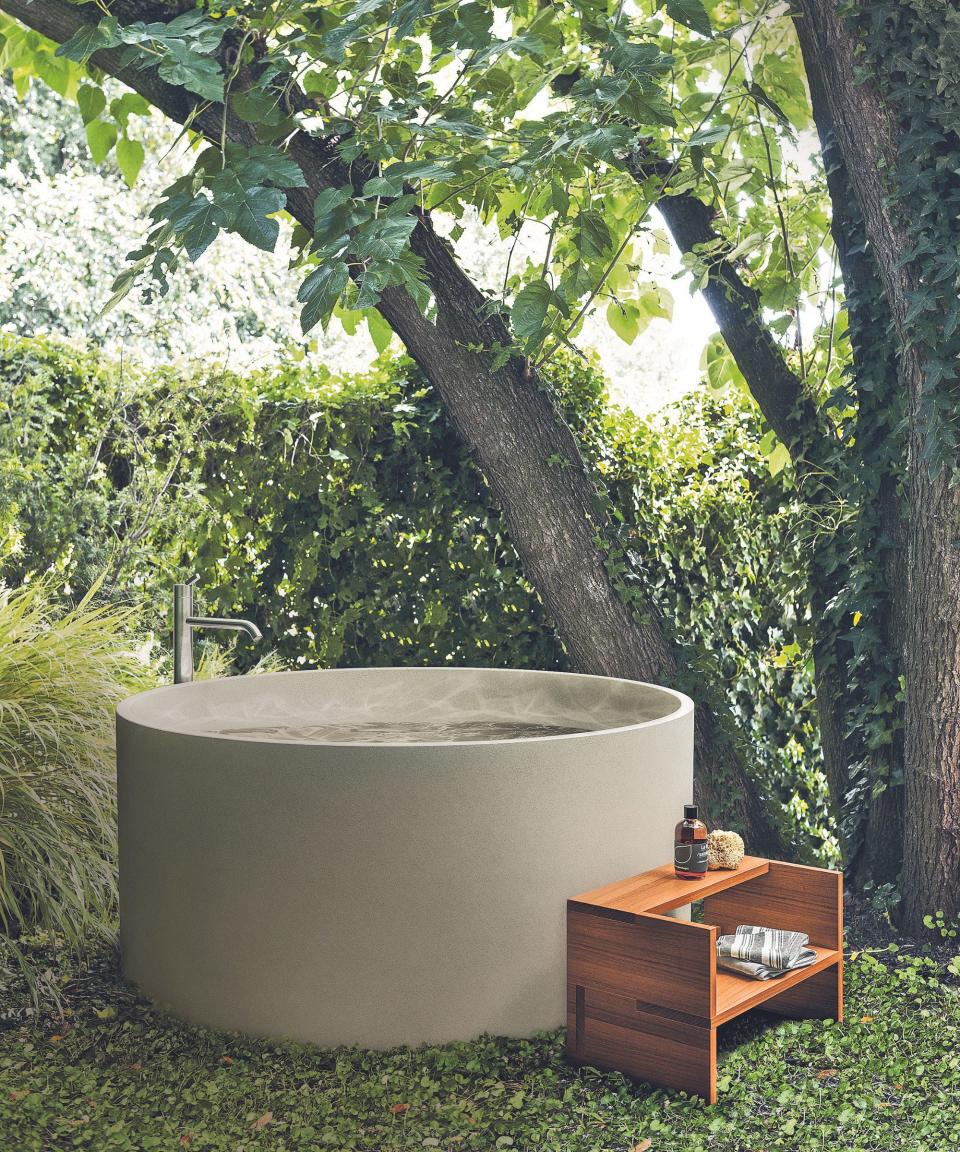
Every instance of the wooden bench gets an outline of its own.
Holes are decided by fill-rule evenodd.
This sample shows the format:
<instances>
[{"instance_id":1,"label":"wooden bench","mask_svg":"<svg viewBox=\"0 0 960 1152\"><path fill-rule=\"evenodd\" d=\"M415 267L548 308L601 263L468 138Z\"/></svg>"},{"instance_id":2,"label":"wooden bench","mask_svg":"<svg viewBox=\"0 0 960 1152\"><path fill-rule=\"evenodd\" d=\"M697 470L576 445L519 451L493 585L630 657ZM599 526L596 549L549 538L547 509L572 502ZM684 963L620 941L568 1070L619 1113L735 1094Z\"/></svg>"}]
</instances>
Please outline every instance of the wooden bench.
<instances>
[{"instance_id":1,"label":"wooden bench","mask_svg":"<svg viewBox=\"0 0 960 1152\"><path fill-rule=\"evenodd\" d=\"M755 1007L787 1016L843 1019L842 873L746 856L738 870L709 872L701 881L677 880L670 864L580 895L568 901L567 998L567 1055L573 1062L621 1072L631 1078L700 1095L713 1104L716 1099L716 1027ZM759 981L716 968L717 935L732 933L739 923L806 932L818 956L812 965L771 981ZM703 924L672 918L665 913L703 899Z\"/></svg>"}]
</instances>

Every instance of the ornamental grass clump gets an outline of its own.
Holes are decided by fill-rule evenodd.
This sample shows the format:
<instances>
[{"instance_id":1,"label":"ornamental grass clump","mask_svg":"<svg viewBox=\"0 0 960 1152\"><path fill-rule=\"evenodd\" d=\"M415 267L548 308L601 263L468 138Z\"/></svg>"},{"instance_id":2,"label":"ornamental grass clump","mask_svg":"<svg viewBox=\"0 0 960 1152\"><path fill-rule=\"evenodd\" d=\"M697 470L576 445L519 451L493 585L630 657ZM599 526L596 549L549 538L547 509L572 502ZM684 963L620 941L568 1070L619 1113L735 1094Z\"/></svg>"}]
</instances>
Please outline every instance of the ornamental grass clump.
<instances>
[{"instance_id":1,"label":"ornamental grass clump","mask_svg":"<svg viewBox=\"0 0 960 1152\"><path fill-rule=\"evenodd\" d=\"M131 611L94 604L89 594L74 608L62 610L49 581L43 580L12 590L0 589L0 946L24 931L47 932L73 949L112 935L117 906L114 710L118 700L147 685L150 672L131 649Z\"/></svg>"}]
</instances>

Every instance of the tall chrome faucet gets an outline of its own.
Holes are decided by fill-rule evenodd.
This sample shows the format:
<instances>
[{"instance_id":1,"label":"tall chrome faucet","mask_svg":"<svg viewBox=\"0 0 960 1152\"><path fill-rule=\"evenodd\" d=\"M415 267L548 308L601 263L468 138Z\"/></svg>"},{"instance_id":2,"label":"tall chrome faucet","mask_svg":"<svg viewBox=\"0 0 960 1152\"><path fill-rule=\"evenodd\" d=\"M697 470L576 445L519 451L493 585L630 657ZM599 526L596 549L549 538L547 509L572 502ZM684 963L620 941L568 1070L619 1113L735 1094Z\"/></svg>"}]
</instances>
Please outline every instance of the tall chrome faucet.
<instances>
[{"instance_id":1,"label":"tall chrome faucet","mask_svg":"<svg viewBox=\"0 0 960 1152\"><path fill-rule=\"evenodd\" d=\"M174 585L173 609L174 684L193 681L194 672L193 649L193 629L200 628L243 631L256 641L262 639L262 633L254 623L245 619L234 619L193 616L193 587L197 577L189 582Z\"/></svg>"}]
</instances>

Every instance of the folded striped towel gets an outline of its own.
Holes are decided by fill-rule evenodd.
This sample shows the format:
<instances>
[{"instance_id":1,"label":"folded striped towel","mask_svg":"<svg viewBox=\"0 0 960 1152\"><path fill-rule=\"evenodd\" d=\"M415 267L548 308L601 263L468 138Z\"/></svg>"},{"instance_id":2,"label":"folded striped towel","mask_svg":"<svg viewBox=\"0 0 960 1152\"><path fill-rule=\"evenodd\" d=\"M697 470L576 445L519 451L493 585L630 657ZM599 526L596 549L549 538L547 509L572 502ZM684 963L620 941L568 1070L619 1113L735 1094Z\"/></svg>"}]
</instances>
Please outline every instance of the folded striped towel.
<instances>
[{"instance_id":1,"label":"folded striped towel","mask_svg":"<svg viewBox=\"0 0 960 1152\"><path fill-rule=\"evenodd\" d=\"M816 951L808 947L809 941L807 934L750 925L739 925L734 934L720 936L717 943L717 963L719 967L761 980L774 979L796 969L806 967L816 959Z\"/></svg>"}]
</instances>

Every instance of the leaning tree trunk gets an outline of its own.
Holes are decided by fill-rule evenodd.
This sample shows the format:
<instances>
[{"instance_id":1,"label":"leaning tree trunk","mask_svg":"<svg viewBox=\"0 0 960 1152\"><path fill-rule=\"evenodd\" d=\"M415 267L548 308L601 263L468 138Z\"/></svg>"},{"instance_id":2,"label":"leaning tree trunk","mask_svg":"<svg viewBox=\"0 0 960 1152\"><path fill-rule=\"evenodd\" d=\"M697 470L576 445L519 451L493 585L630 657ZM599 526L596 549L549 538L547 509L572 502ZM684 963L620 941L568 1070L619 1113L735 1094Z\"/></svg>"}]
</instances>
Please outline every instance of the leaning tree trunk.
<instances>
[{"instance_id":1,"label":"leaning tree trunk","mask_svg":"<svg viewBox=\"0 0 960 1152\"><path fill-rule=\"evenodd\" d=\"M838 444L837 431L820 409L808 385L791 369L765 321L758 293L743 280L735 263L724 256L724 244L714 229L714 210L688 191L672 195L668 184L656 205L680 251L689 254L708 249L713 255L705 276L703 295L763 417L789 451L805 503L812 510L828 508L834 501L833 460ZM836 628L830 623L828 606L844 587L848 570L828 553L834 541L817 542L809 556L808 587L814 627L815 686L822 754L832 813L839 820L848 785L847 767L850 754L845 735L844 669L837 653ZM638 149L628 160L629 171L641 182L654 173L668 179L673 166L649 157ZM847 843L842 844L848 865L856 864L860 881L868 879L869 869L859 867L858 852Z\"/></svg>"},{"instance_id":2,"label":"leaning tree trunk","mask_svg":"<svg viewBox=\"0 0 960 1152\"><path fill-rule=\"evenodd\" d=\"M608 570L604 548L597 543L610 531L605 505L582 460L575 440L540 380L517 358L494 370L491 356L473 349L496 349L511 342L500 317L484 318L485 300L457 263L452 251L423 215L410 241L421 259L437 304L436 324L428 322L406 291L391 287L383 293L379 308L438 391L454 426L475 457L499 505L525 571L536 588L576 669L584 672L655 681L675 682L683 660L652 604L628 605ZM779 854L783 845L753 783L735 739L701 700L696 719L697 790L712 817L742 829L753 852ZM222 138L249 146L258 143L254 128L217 104L197 106L190 94L127 62L121 50L99 50L90 62L140 93L166 115L219 145ZM287 153L299 163L307 187L287 190L287 209L311 232L314 200L321 191L362 182L372 171L359 160L346 168L332 142L299 132L291 139ZM0 8L54 41L62 42L101 14L60 0L0 0ZM124 25L139 19L163 21L183 10L183 0L116 0L109 13Z\"/></svg>"},{"instance_id":3,"label":"leaning tree trunk","mask_svg":"<svg viewBox=\"0 0 960 1152\"><path fill-rule=\"evenodd\" d=\"M798 0L799 19L805 22L810 51L808 65L817 71L880 276L900 347L899 380L907 401L909 521L907 528L907 599L904 667L906 676L905 784L906 790L902 920L906 929L919 931L924 913L941 908L950 918L960 913L960 571L957 542L960 537L960 490L950 467L930 475L926 454L927 431L924 403L931 349L912 340L910 302L921 287L909 227L912 205L898 202L890 176L896 172L901 134L898 118L877 84L863 79L856 35L843 18L840 0Z\"/></svg>"}]
</instances>

